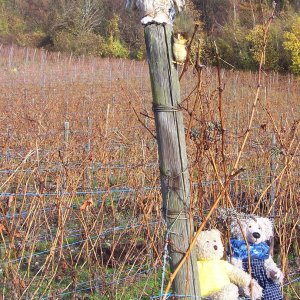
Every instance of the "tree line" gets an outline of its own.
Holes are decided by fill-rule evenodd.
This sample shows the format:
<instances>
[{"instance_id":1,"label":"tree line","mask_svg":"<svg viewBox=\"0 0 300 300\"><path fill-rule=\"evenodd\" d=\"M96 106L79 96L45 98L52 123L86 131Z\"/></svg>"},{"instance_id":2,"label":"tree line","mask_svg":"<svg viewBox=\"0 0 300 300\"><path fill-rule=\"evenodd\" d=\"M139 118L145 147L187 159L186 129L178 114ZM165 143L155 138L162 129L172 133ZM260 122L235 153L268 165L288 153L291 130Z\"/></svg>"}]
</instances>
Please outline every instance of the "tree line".
<instances>
[{"instance_id":1,"label":"tree line","mask_svg":"<svg viewBox=\"0 0 300 300\"><path fill-rule=\"evenodd\" d=\"M145 58L145 51L143 29L139 22L140 17L138 11L127 11L123 0L0 0L0 44L17 44L23 46L42 47L51 51L71 52L76 55L90 55L140 59ZM273 0L188 0L186 12L175 21L175 30L184 31L191 35L195 21L201 26L196 39L201 41L201 55L203 64L214 64L215 43L216 44L225 67L234 67L240 69L256 69L258 64L259 56L262 46L263 28L262 24L269 16L273 8ZM276 16L269 34L267 48L266 69L284 72L290 71L296 74L300 74L300 0L277 0Z\"/></svg>"}]
</instances>

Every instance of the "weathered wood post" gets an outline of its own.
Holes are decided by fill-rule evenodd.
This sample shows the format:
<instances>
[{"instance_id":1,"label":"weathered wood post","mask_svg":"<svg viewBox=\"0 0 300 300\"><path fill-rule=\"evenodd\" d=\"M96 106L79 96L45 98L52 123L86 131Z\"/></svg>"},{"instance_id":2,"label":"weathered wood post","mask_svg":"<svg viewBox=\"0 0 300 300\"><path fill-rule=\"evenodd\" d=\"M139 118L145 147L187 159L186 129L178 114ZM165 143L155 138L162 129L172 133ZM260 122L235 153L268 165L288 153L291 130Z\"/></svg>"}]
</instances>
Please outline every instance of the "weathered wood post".
<instances>
[{"instance_id":1,"label":"weathered wood post","mask_svg":"<svg viewBox=\"0 0 300 300\"><path fill-rule=\"evenodd\" d=\"M273 206L274 203L276 195L276 183L274 180L276 176L275 171L276 173L276 168L277 150L278 152L276 145L276 136L274 132L272 135L272 146L271 150L270 167L270 180L271 184L270 193L270 205ZM270 252L273 257L274 254L274 239L272 236L270 243ZM272 207L271 213L271 216L273 219L275 215L275 211L274 207Z\"/></svg>"},{"instance_id":2,"label":"weathered wood post","mask_svg":"<svg viewBox=\"0 0 300 300\"><path fill-rule=\"evenodd\" d=\"M68 121L64 122L64 148L67 148L69 141L70 130L70 126Z\"/></svg>"},{"instance_id":3,"label":"weathered wood post","mask_svg":"<svg viewBox=\"0 0 300 300\"><path fill-rule=\"evenodd\" d=\"M61 190L60 192L62 196L66 190L67 184L67 178L65 169L64 164L66 163L65 160L65 155L68 148L69 143L70 129L70 123L67 121L65 121L64 124L64 135L63 146L60 151L60 154L62 158L61 165L62 182L61 185Z\"/></svg>"},{"instance_id":4,"label":"weathered wood post","mask_svg":"<svg viewBox=\"0 0 300 300\"><path fill-rule=\"evenodd\" d=\"M173 62L172 45L172 25L149 24L145 28L145 38L150 74L156 127L159 158L164 215L166 220L170 238L169 243L169 248L171 271L175 269L186 251L193 235L193 219L192 212L190 208L190 188L184 129L183 116L178 105L180 102L180 89L178 75L176 68ZM188 295L194 299L200 296L199 289L199 283L195 253L192 254L177 275L173 283L173 289L175 293L182 295Z\"/></svg>"}]
</instances>

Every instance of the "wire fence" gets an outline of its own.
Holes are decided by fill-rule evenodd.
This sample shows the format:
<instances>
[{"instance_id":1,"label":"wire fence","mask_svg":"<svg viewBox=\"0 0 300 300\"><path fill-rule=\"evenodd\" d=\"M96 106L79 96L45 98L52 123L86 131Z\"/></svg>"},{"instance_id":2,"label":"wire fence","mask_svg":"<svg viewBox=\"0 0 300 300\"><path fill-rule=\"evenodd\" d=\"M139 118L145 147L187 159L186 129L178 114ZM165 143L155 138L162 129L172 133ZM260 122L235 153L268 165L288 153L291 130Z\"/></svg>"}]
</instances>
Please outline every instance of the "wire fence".
<instances>
[{"instance_id":1,"label":"wire fence","mask_svg":"<svg viewBox=\"0 0 300 300\"><path fill-rule=\"evenodd\" d=\"M60 250L64 248L77 247L81 246L84 242L91 241L95 240L96 239L102 238L111 233L115 233L119 231L124 231L130 229L130 230L141 227L150 226L150 227L155 224L158 224L158 222L153 222L151 223L146 224L148 225L138 224L132 224L125 227L121 226L116 227L107 229L97 235L92 235L85 239L80 239L74 242L68 243L59 247L48 249L44 251L38 252L36 252L30 255L21 257L16 259L10 260L0 263L0 266L17 262L21 262L26 259L31 259L31 258L55 252ZM66 236L65 238L76 237L83 235L81 234L83 233L79 234L78 234L70 236ZM47 239L51 238L48 234Z\"/></svg>"},{"instance_id":2,"label":"wire fence","mask_svg":"<svg viewBox=\"0 0 300 300\"><path fill-rule=\"evenodd\" d=\"M149 133L155 134L148 70L145 62L77 57L37 50L2 46L0 50L1 89L0 148L0 296L5 294L7 299L73 299L92 295L96 299L160 299L170 275L168 250L170 246L167 242L160 191L159 168L156 139ZM299 135L296 121L299 116L298 98L300 87L298 79L284 76L277 73L263 75L263 95L248 142L241 155L240 173L232 178L225 197L220 200L220 207L227 207L229 197L238 212L250 213L258 206L257 213L274 219L276 233L275 253L278 263L286 275L284 294L295 300L300 285L297 275L299 251L299 170ZM224 93L224 132L220 126L216 94L216 71L209 66L203 72L203 89L200 94L189 96L197 80L192 72L187 72L182 81L182 109L186 125L191 124L191 129L186 128L186 135L191 183L191 212L195 221L195 227L202 223L218 195L241 148L251 110L253 87L257 74L222 70L226 86ZM210 218L208 227L225 231L216 213ZM183 297L170 292L168 299Z\"/></svg>"}]
</instances>

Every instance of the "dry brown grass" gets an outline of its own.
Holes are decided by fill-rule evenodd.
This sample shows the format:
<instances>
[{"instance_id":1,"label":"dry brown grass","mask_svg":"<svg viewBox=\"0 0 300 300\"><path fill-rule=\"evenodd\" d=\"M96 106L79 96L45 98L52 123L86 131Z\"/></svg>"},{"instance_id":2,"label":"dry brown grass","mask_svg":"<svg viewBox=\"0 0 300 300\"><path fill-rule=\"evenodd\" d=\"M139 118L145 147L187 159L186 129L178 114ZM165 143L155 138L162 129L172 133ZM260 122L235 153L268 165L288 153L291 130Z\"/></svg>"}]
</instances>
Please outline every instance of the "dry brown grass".
<instances>
[{"instance_id":1,"label":"dry brown grass","mask_svg":"<svg viewBox=\"0 0 300 300\"><path fill-rule=\"evenodd\" d=\"M156 143L149 131L156 135L151 107L151 91L146 62L74 57L32 49L19 49L15 47L0 47L0 100L1 118L0 127L1 149L0 249L1 263L0 285L5 299L61 298L70 299L83 299L93 291L102 299L140 299L159 294L163 249L164 225L161 220L161 199L158 188L159 178ZM254 212L274 218L276 233L275 253L288 281L296 277L299 272L299 130L300 108L299 104L300 80L290 75L285 76L275 73L266 73L263 77L262 91L247 145L243 152L240 165L244 170L232 182L219 206L226 207L230 198L238 212ZM225 85L223 97L224 132L220 131L220 119L218 109L218 84L216 70L209 67L203 70L201 88L191 93L197 82L197 76L190 70L182 79L182 107L185 114L190 172L193 184L192 193L193 212L198 221L202 219L222 188L218 178L223 179L235 160L245 134L256 88L256 73L222 70L221 74ZM64 139L64 122L69 122L70 128L67 143ZM220 226L217 213L211 218L208 226ZM296 291L286 290L286 296L296 299L297 285L291 285ZM276 145L272 145L272 135L276 136ZM271 172L271 158L274 168ZM148 127L148 132L141 123Z\"/></svg>"}]
</instances>

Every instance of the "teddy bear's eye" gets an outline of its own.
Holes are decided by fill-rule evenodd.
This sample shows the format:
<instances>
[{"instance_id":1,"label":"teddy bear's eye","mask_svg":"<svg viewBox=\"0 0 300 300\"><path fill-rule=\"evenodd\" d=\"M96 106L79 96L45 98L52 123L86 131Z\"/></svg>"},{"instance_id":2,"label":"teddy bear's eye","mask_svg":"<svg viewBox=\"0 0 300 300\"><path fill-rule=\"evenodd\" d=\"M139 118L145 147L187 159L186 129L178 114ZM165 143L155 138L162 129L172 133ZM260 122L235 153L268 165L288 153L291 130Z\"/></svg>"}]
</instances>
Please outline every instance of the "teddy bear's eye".
<instances>
[{"instance_id":1,"label":"teddy bear's eye","mask_svg":"<svg viewBox=\"0 0 300 300\"><path fill-rule=\"evenodd\" d=\"M206 241L206 243L209 243L209 241Z\"/></svg>"},{"instance_id":2,"label":"teddy bear's eye","mask_svg":"<svg viewBox=\"0 0 300 300\"><path fill-rule=\"evenodd\" d=\"M250 228L253 226L249 225L249 229Z\"/></svg>"},{"instance_id":3,"label":"teddy bear's eye","mask_svg":"<svg viewBox=\"0 0 300 300\"><path fill-rule=\"evenodd\" d=\"M216 240L213 241L216 243Z\"/></svg>"},{"instance_id":4,"label":"teddy bear's eye","mask_svg":"<svg viewBox=\"0 0 300 300\"><path fill-rule=\"evenodd\" d=\"M260 230L261 230L261 227L257 228Z\"/></svg>"}]
</instances>

